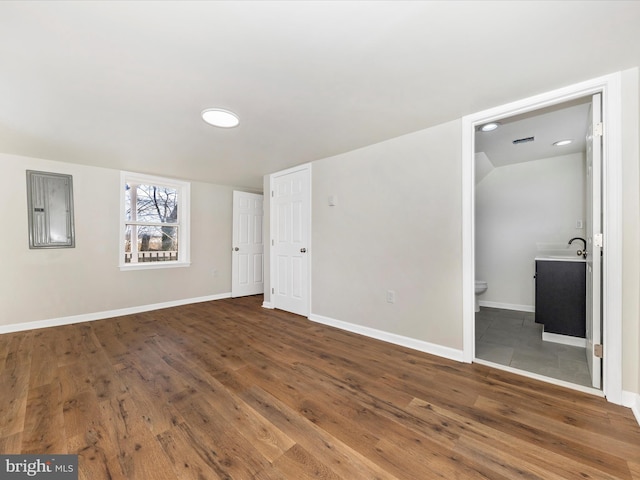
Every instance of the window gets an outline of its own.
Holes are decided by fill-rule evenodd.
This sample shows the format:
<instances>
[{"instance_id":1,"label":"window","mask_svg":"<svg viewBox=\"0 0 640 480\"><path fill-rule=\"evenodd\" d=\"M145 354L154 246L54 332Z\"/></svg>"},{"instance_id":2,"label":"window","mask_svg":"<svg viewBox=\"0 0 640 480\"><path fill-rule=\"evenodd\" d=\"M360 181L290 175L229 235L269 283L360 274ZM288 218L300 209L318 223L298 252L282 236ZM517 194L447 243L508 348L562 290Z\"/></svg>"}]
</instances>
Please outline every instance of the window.
<instances>
[{"instance_id":1,"label":"window","mask_svg":"<svg viewBox=\"0 0 640 480\"><path fill-rule=\"evenodd\" d=\"M189 266L189 210L190 184L187 182L126 172L121 173L121 211L120 266L121 270Z\"/></svg>"}]
</instances>

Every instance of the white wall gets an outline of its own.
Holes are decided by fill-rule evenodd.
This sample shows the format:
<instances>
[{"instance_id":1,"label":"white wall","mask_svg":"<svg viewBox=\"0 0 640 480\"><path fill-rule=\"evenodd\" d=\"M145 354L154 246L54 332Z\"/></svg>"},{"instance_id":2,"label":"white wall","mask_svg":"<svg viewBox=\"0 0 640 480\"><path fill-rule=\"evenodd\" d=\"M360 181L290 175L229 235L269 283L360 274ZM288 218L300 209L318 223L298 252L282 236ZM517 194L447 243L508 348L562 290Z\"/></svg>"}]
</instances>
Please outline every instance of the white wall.
<instances>
[{"instance_id":1,"label":"white wall","mask_svg":"<svg viewBox=\"0 0 640 480\"><path fill-rule=\"evenodd\" d=\"M462 348L461 209L461 121L454 121L432 128L313 163L312 184L312 314L458 350ZM396 304L386 303L387 290L396 291ZM337 198L337 206L327 206L330 194Z\"/></svg>"},{"instance_id":2,"label":"white wall","mask_svg":"<svg viewBox=\"0 0 640 480\"><path fill-rule=\"evenodd\" d=\"M489 288L479 299L493 306L534 311L534 257L546 249L556 248L558 253L572 253L583 247L581 242L576 242L569 248L567 244L569 239L578 236L584 238L586 229L576 229L576 221L585 219L585 160L583 154L579 153L498 167L493 170L476 185L476 279L487 281Z\"/></svg>"},{"instance_id":3,"label":"white wall","mask_svg":"<svg viewBox=\"0 0 640 480\"><path fill-rule=\"evenodd\" d=\"M623 219L623 277L622 281L623 317L623 390L639 394L636 415L640 415L640 185L640 90L639 72L637 68L623 72L622 79L623 100L622 105L622 131L623 143L622 147L623 169L622 189Z\"/></svg>"},{"instance_id":4,"label":"white wall","mask_svg":"<svg viewBox=\"0 0 640 480\"><path fill-rule=\"evenodd\" d=\"M0 154L1 173L0 178L0 201L3 206L2 261L4 274L0 276L0 325L55 319L229 293L231 288L231 253L232 188L196 182L191 183L191 267L140 271L120 271L118 267L120 186L120 171L4 154ZM72 174L73 178L76 239L76 248L30 250L28 243L26 181L26 169Z\"/></svg>"}]
</instances>

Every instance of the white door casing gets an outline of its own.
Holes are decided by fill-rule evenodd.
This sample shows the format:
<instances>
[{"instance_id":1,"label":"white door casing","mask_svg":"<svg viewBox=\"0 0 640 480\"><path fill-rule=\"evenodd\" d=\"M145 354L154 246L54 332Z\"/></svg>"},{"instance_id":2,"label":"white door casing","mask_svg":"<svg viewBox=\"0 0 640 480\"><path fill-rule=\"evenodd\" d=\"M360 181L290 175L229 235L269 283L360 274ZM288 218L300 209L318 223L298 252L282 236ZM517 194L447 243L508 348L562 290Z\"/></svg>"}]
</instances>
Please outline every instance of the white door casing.
<instances>
[{"instance_id":1,"label":"white door casing","mask_svg":"<svg viewBox=\"0 0 640 480\"><path fill-rule=\"evenodd\" d=\"M594 236L602 233L602 210L601 205L602 135L601 94L594 94L589 112L589 122L586 143L587 147L586 158L587 181L586 198L587 202L586 243L587 254L586 263L586 353L588 365L594 388L601 388L601 370L602 360L594 354L594 345L600 344L601 338L601 277L602 249L598 242L594 242Z\"/></svg>"},{"instance_id":2,"label":"white door casing","mask_svg":"<svg viewBox=\"0 0 640 480\"><path fill-rule=\"evenodd\" d=\"M264 253L263 230L263 195L245 192L233 191L232 262L232 297L237 297L264 293Z\"/></svg>"},{"instance_id":3,"label":"white door casing","mask_svg":"<svg viewBox=\"0 0 640 480\"><path fill-rule=\"evenodd\" d=\"M311 198L310 189L310 166L304 166L300 168L292 169L272 175L271 180L271 276L271 302L273 307L301 315L308 316L310 312L310 211Z\"/></svg>"},{"instance_id":4,"label":"white door casing","mask_svg":"<svg viewBox=\"0 0 640 480\"><path fill-rule=\"evenodd\" d=\"M478 125L598 93L602 94L602 112L604 128L602 158L602 188L603 234L606 250L602 263L602 342L605 360L603 364L602 392L611 403L623 404L622 383L622 124L622 74L618 72L493 108L463 117L462 123L462 242L463 350L463 361L473 362L475 357L475 314L474 310L475 248L474 242L475 236L474 214L475 208L474 161L474 139L475 129ZM598 393L596 389L589 389L589 393Z\"/></svg>"}]
</instances>

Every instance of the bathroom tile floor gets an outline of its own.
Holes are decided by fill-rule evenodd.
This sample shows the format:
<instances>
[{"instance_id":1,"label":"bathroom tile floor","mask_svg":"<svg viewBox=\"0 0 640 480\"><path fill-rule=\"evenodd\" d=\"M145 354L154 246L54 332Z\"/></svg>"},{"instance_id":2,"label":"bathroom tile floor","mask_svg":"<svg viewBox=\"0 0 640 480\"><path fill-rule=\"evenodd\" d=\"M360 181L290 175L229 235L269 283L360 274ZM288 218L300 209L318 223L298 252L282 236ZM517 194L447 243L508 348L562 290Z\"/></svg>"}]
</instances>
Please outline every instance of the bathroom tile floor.
<instances>
[{"instance_id":1,"label":"bathroom tile floor","mask_svg":"<svg viewBox=\"0 0 640 480\"><path fill-rule=\"evenodd\" d=\"M483 307L475 316L476 358L549 377L585 386L592 386L586 358L586 349L572 346L542 341L542 325L534 323L534 313Z\"/></svg>"}]
</instances>

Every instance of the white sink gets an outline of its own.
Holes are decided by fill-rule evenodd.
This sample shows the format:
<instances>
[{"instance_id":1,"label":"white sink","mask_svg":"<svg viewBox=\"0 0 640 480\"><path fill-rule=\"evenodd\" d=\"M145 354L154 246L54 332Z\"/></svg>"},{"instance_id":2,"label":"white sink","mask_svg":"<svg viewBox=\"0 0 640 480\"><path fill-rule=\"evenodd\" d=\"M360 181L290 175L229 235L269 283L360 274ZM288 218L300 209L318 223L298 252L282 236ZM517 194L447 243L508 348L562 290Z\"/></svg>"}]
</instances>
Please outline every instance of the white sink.
<instances>
[{"instance_id":1,"label":"white sink","mask_svg":"<svg viewBox=\"0 0 640 480\"><path fill-rule=\"evenodd\" d=\"M535 257L535 260L552 261L561 261L582 262L587 261L581 256L579 256L574 253L573 255L539 255Z\"/></svg>"}]
</instances>

